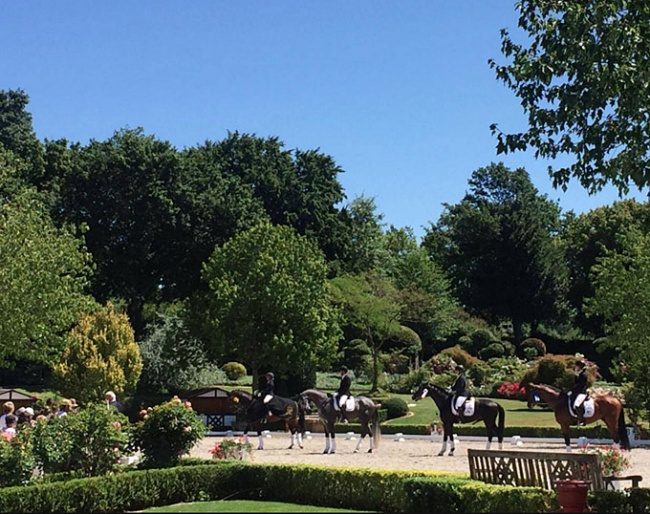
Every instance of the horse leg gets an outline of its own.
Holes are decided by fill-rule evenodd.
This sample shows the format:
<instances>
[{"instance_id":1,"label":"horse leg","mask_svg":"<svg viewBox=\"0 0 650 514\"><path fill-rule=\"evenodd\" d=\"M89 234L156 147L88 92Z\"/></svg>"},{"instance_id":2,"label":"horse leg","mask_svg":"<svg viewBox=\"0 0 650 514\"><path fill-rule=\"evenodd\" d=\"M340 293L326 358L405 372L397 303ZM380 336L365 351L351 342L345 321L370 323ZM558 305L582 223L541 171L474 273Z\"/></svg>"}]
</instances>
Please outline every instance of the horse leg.
<instances>
[{"instance_id":1,"label":"horse leg","mask_svg":"<svg viewBox=\"0 0 650 514\"><path fill-rule=\"evenodd\" d=\"M487 432L488 441L486 445L486 450L490 450L494 433L495 427L494 422L492 421L487 421L486 419L485 424Z\"/></svg>"},{"instance_id":2,"label":"horse leg","mask_svg":"<svg viewBox=\"0 0 650 514\"><path fill-rule=\"evenodd\" d=\"M450 456L454 456L455 448L455 443L453 431L453 423L449 428L449 436L451 448L448 454Z\"/></svg>"},{"instance_id":3,"label":"horse leg","mask_svg":"<svg viewBox=\"0 0 650 514\"><path fill-rule=\"evenodd\" d=\"M572 452L572 449L570 443L570 429L569 425L567 425L563 424L562 426L561 424L561 429L565 443L566 451L568 452Z\"/></svg>"},{"instance_id":4,"label":"horse leg","mask_svg":"<svg viewBox=\"0 0 650 514\"><path fill-rule=\"evenodd\" d=\"M330 436L327 427L325 427L324 430L325 443L325 447L323 453L324 454L328 454L330 449Z\"/></svg>"},{"instance_id":5,"label":"horse leg","mask_svg":"<svg viewBox=\"0 0 650 514\"><path fill-rule=\"evenodd\" d=\"M446 450L447 446L448 435L446 427L445 426L443 437L443 443L442 448L438 454L438 456L443 456Z\"/></svg>"},{"instance_id":6,"label":"horse leg","mask_svg":"<svg viewBox=\"0 0 650 514\"><path fill-rule=\"evenodd\" d=\"M287 448L289 449L293 449L294 445L294 439L296 436L295 430L292 427L291 432L291 442L289 447Z\"/></svg>"},{"instance_id":7,"label":"horse leg","mask_svg":"<svg viewBox=\"0 0 650 514\"><path fill-rule=\"evenodd\" d=\"M303 441L302 432L298 431L297 435L298 445L300 449L303 449Z\"/></svg>"},{"instance_id":8,"label":"horse leg","mask_svg":"<svg viewBox=\"0 0 650 514\"><path fill-rule=\"evenodd\" d=\"M330 431L331 435L331 443L330 454L334 454L336 451L336 435L334 427L334 422L332 422Z\"/></svg>"},{"instance_id":9,"label":"horse leg","mask_svg":"<svg viewBox=\"0 0 650 514\"><path fill-rule=\"evenodd\" d=\"M258 430L258 450L264 450L264 438L261 430Z\"/></svg>"}]
</instances>

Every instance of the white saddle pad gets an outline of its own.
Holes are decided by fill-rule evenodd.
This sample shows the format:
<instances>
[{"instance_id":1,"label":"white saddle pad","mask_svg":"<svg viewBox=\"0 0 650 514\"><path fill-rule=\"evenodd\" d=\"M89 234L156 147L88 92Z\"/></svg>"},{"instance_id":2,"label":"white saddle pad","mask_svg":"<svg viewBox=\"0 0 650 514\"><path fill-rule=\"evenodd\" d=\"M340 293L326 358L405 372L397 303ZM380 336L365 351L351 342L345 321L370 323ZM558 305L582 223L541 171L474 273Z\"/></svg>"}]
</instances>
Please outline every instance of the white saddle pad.
<instances>
[{"instance_id":1,"label":"white saddle pad","mask_svg":"<svg viewBox=\"0 0 650 514\"><path fill-rule=\"evenodd\" d=\"M350 396L346 401L345 405L346 411L350 411L354 410L355 406L355 402L354 397Z\"/></svg>"},{"instance_id":2,"label":"white saddle pad","mask_svg":"<svg viewBox=\"0 0 650 514\"><path fill-rule=\"evenodd\" d=\"M595 404L594 399L590 397L583 402L584 418L588 418L593 416L595 412ZM569 409L572 416L577 418L577 415L573 407L572 402L569 402Z\"/></svg>"},{"instance_id":3,"label":"white saddle pad","mask_svg":"<svg viewBox=\"0 0 650 514\"><path fill-rule=\"evenodd\" d=\"M475 411L475 398L472 397L465 401L462 414L463 416L468 417L473 415ZM458 413L453 405L452 406L452 410L453 414L458 415Z\"/></svg>"}]
</instances>

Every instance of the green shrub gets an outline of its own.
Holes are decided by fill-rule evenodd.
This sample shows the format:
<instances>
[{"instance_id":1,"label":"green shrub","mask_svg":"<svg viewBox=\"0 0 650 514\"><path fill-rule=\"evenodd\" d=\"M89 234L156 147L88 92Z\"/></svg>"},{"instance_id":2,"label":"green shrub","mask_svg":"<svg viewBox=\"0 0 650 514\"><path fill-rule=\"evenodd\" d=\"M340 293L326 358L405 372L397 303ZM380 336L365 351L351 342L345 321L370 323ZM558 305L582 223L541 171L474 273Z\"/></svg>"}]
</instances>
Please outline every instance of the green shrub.
<instances>
[{"instance_id":1,"label":"green shrub","mask_svg":"<svg viewBox=\"0 0 650 514\"><path fill-rule=\"evenodd\" d=\"M190 407L186 407L179 399L175 398L170 401L155 407L148 412L146 416L131 429L131 445L133 449L139 450L143 453L142 467L169 467L175 465L183 454L187 453L205 435L205 427L202 421Z\"/></svg>"},{"instance_id":2,"label":"green shrub","mask_svg":"<svg viewBox=\"0 0 650 514\"><path fill-rule=\"evenodd\" d=\"M238 362L226 362L222 367L222 369L226 375L229 380L237 380L245 376L246 376L247 372L245 366Z\"/></svg>"},{"instance_id":3,"label":"green shrub","mask_svg":"<svg viewBox=\"0 0 650 514\"><path fill-rule=\"evenodd\" d=\"M496 358L505 356L506 352L503 344L499 342L494 342L479 351L479 357L484 360L492 358Z\"/></svg>"},{"instance_id":4,"label":"green shrub","mask_svg":"<svg viewBox=\"0 0 650 514\"><path fill-rule=\"evenodd\" d=\"M528 347L524 348L523 347L522 354L523 352L523 356L527 361L531 361L534 360L538 357L539 357L538 351L535 347L531 346Z\"/></svg>"},{"instance_id":5,"label":"green shrub","mask_svg":"<svg viewBox=\"0 0 650 514\"><path fill-rule=\"evenodd\" d=\"M521 385L525 387L531 383L539 383L553 386L565 391L570 390L574 383L575 379L574 365L577 360L576 356L568 355L558 355L548 354L535 362L533 366L524 374L521 381ZM593 383L594 377L589 377L590 383Z\"/></svg>"},{"instance_id":6,"label":"green shrub","mask_svg":"<svg viewBox=\"0 0 650 514\"><path fill-rule=\"evenodd\" d=\"M128 425L128 419L116 411L107 409L105 404L91 404L85 408L72 412L65 416L46 419L37 421L32 430L32 444L36 463L47 473L70 473L77 472L86 476L99 476L114 471L123 452L127 446L127 433L121 428Z\"/></svg>"},{"instance_id":7,"label":"green shrub","mask_svg":"<svg viewBox=\"0 0 650 514\"><path fill-rule=\"evenodd\" d=\"M455 362L457 364L463 365L465 368L469 368L474 365L481 361L475 357L474 357L460 347L461 346L456 345L456 346L444 349L439 353L450 356Z\"/></svg>"},{"instance_id":8,"label":"green shrub","mask_svg":"<svg viewBox=\"0 0 650 514\"><path fill-rule=\"evenodd\" d=\"M474 344L474 347L479 350L498 340L490 330L486 328L480 328L471 333L471 338Z\"/></svg>"},{"instance_id":9,"label":"green shrub","mask_svg":"<svg viewBox=\"0 0 650 514\"><path fill-rule=\"evenodd\" d=\"M0 487L5 487L17 485L27 484L32 476L32 471L35 465L31 442L31 430L28 428L21 428L10 442L0 436Z\"/></svg>"},{"instance_id":10,"label":"green shrub","mask_svg":"<svg viewBox=\"0 0 650 514\"><path fill-rule=\"evenodd\" d=\"M409 411L408 405L405 400L399 397L391 397L382 403L382 409L387 410L387 420L405 416Z\"/></svg>"},{"instance_id":11,"label":"green shrub","mask_svg":"<svg viewBox=\"0 0 650 514\"><path fill-rule=\"evenodd\" d=\"M523 356L524 349L531 347L536 349L537 356L541 357L547 354L547 350L546 345L541 339L537 338L528 338L520 343L519 348Z\"/></svg>"},{"instance_id":12,"label":"green shrub","mask_svg":"<svg viewBox=\"0 0 650 514\"><path fill-rule=\"evenodd\" d=\"M407 374L402 376L395 382L394 382L389 390L394 393L402 394L406 394L410 393L422 383L431 379L431 372L429 368L425 367L422 367L417 370L412 371Z\"/></svg>"}]
</instances>

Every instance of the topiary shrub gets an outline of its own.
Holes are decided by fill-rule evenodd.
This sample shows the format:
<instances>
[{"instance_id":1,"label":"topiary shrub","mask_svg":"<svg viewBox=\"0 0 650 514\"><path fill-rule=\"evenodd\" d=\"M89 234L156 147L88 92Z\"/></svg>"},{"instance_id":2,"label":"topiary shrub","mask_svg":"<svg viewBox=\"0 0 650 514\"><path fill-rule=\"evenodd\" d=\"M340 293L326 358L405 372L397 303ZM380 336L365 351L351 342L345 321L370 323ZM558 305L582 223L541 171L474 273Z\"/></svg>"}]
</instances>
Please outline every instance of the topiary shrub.
<instances>
[{"instance_id":1,"label":"topiary shrub","mask_svg":"<svg viewBox=\"0 0 650 514\"><path fill-rule=\"evenodd\" d=\"M525 355L524 352L525 349L531 347L536 349L538 358L547 354L547 349L545 343L541 339L537 338L528 338L521 342L519 346L519 350L522 356Z\"/></svg>"},{"instance_id":2,"label":"topiary shrub","mask_svg":"<svg viewBox=\"0 0 650 514\"><path fill-rule=\"evenodd\" d=\"M244 365L240 363L236 362L226 362L222 367L223 372L225 373L228 379L235 381L247 375L247 371Z\"/></svg>"},{"instance_id":3,"label":"topiary shrub","mask_svg":"<svg viewBox=\"0 0 650 514\"><path fill-rule=\"evenodd\" d=\"M474 365L481 361L475 357L471 355L466 351L462 349L458 344L456 346L442 350L440 354L444 355L448 355L457 364L463 365L465 368L469 368Z\"/></svg>"},{"instance_id":4,"label":"topiary shrub","mask_svg":"<svg viewBox=\"0 0 650 514\"><path fill-rule=\"evenodd\" d=\"M558 355L548 354L535 362L533 366L523 375L521 382L521 386L526 386L530 383L547 384L558 388L565 391L570 390L574 383L575 379L574 367L578 358L572 355ZM592 384L596 378L588 372L589 383Z\"/></svg>"},{"instance_id":5,"label":"topiary shrub","mask_svg":"<svg viewBox=\"0 0 650 514\"><path fill-rule=\"evenodd\" d=\"M170 401L154 407L145 414L142 420L133 427L130 433L130 443L133 449L142 451L143 457L142 466L147 468L168 467L176 465L183 454L188 453L205 434L205 427L202 420L198 417L191 407L184 404L176 397Z\"/></svg>"},{"instance_id":6,"label":"topiary shrub","mask_svg":"<svg viewBox=\"0 0 650 514\"><path fill-rule=\"evenodd\" d=\"M505 349L503 344L499 342L493 342L486 347L479 351L479 357L484 360L487 360L491 358L503 357L506 354Z\"/></svg>"},{"instance_id":7,"label":"topiary shrub","mask_svg":"<svg viewBox=\"0 0 650 514\"><path fill-rule=\"evenodd\" d=\"M31 429L23 427L19 430L14 438L10 442L0 436L0 461L2 464L0 467L0 487L5 487L22 485L26 484L30 481L35 464L30 438Z\"/></svg>"},{"instance_id":8,"label":"topiary shrub","mask_svg":"<svg viewBox=\"0 0 650 514\"><path fill-rule=\"evenodd\" d=\"M387 410L387 418L388 420L405 416L409 411L406 401L401 398L397 397L392 397L382 402L382 409Z\"/></svg>"}]
</instances>

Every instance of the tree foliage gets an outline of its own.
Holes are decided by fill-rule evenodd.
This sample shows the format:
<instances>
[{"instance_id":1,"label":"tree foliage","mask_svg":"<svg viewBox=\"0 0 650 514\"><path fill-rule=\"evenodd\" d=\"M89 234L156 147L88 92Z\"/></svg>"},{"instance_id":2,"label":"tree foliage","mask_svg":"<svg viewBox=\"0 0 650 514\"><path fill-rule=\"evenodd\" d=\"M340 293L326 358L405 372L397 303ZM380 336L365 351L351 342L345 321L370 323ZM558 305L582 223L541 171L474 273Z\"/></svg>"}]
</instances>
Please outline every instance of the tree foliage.
<instances>
[{"instance_id":1,"label":"tree foliage","mask_svg":"<svg viewBox=\"0 0 650 514\"><path fill-rule=\"evenodd\" d=\"M569 270L569 281L568 300L576 314L573 322L584 331L598 337L604 335L602 317L595 314L587 316L584 311L584 302L595 295L592 280L592 269L608 251L618 252L622 250L620 234L630 228L636 227L644 233L650 233L650 203L640 203L634 200L625 200L594 209L578 216L568 216L560 236L565 249L566 260Z\"/></svg>"},{"instance_id":2,"label":"tree foliage","mask_svg":"<svg viewBox=\"0 0 650 514\"><path fill-rule=\"evenodd\" d=\"M516 43L507 30L502 29L502 53L510 62L504 66L490 60L498 79L504 82L520 100L528 119L528 131L509 134L502 132L495 123L490 127L498 138L497 153L535 148L535 156L554 159L562 154L573 158L569 165L549 169L555 186L566 187L571 178L575 178L591 192L597 192L607 183L613 184L620 192L627 193L631 184L641 189L650 184L650 135L648 131L650 106L647 92L650 80L650 65L647 57L650 40L650 8L645 0L519 0L516 5L519 15L518 26L524 32L525 44Z\"/></svg>"},{"instance_id":3,"label":"tree foliage","mask_svg":"<svg viewBox=\"0 0 650 514\"><path fill-rule=\"evenodd\" d=\"M234 237L216 250L204 266L203 277L209 288L209 320L213 328L213 344L233 355L253 372L253 386L257 387L258 375L271 369L277 375L286 375L300 369L310 370L328 363L335 355L338 330L334 311L331 306L326 280L327 267L322 253L311 239L296 234L292 228L264 223Z\"/></svg>"},{"instance_id":4,"label":"tree foliage","mask_svg":"<svg viewBox=\"0 0 650 514\"><path fill-rule=\"evenodd\" d=\"M78 320L80 315L93 307L93 299L85 294L91 272L91 260L80 238L65 228L60 229L55 227L38 195L32 191L26 190L11 201L0 204L0 308L0 363L6 364L17 359L24 359L45 363L58 360L66 344L65 334Z\"/></svg>"},{"instance_id":5,"label":"tree foliage","mask_svg":"<svg viewBox=\"0 0 650 514\"><path fill-rule=\"evenodd\" d=\"M378 391L379 375L379 357L382 349L391 336L397 336L401 330L399 321L401 317L404 306L398 291L389 280L384 279L373 273L364 273L357 275L344 275L331 280L334 303L342 309L345 320L357 330L360 338L365 340L371 353L373 365L372 370L372 391Z\"/></svg>"},{"instance_id":6,"label":"tree foliage","mask_svg":"<svg viewBox=\"0 0 650 514\"><path fill-rule=\"evenodd\" d=\"M634 394L627 400L635 402L634 408L646 412L646 422L650 416L650 335L648 331L650 320L650 235L633 228L618 235L623 249L619 252L609 251L593 268L595 295L587 301L587 312L604 317L606 337L602 343L603 347L615 349L619 355L619 361L613 367L620 380L634 382Z\"/></svg>"},{"instance_id":7,"label":"tree foliage","mask_svg":"<svg viewBox=\"0 0 650 514\"><path fill-rule=\"evenodd\" d=\"M510 170L503 165L493 163L489 167L476 169L469 182L470 191L457 206L445 204L445 209L436 226L431 226L422 244L442 260L443 266L451 276L456 294L469 311L494 322L506 319L512 320L516 340L522 340L522 323L557 319L562 313L565 299L566 271L561 247L556 244L553 236L559 228L559 207L537 192L524 169Z\"/></svg>"},{"instance_id":8,"label":"tree foliage","mask_svg":"<svg viewBox=\"0 0 650 514\"><path fill-rule=\"evenodd\" d=\"M105 307L91 314L84 315L76 326L70 332L70 343L61 360L53 366L53 374L62 394L74 397L86 402L103 400L106 391L112 390L118 393L134 391L142 370L143 365L138 346L134 339L133 331L126 315L115 311L112 304L108 303Z\"/></svg>"}]
</instances>

